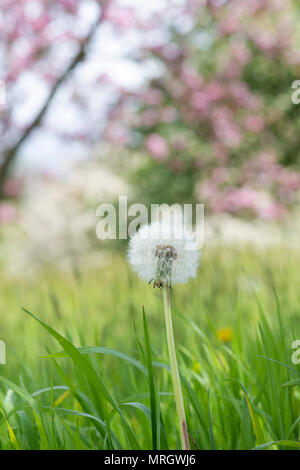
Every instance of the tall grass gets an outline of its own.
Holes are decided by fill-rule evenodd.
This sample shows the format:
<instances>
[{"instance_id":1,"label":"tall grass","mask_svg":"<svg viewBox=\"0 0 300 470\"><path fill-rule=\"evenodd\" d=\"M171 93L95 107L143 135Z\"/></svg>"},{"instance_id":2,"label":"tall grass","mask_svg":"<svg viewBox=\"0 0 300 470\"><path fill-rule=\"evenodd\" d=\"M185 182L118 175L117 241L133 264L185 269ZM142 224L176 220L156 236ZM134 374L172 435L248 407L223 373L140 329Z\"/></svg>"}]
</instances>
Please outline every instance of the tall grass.
<instances>
[{"instance_id":1,"label":"tall grass","mask_svg":"<svg viewBox=\"0 0 300 470\"><path fill-rule=\"evenodd\" d=\"M31 279L12 280L2 275L0 286L1 304L0 339L7 343L7 365L0 365L0 445L2 449L169 449L180 448L164 330L164 320L160 294L140 281L131 273L122 257L114 256L111 264L96 271L77 271L76 275L46 270ZM262 252L245 249L223 248L205 251L198 278L186 285L176 287L172 298L177 348L191 446L195 449L280 449L299 448L300 418L300 367L291 363L293 340L300 339L299 253L279 249ZM225 344L217 337L220 327L231 327L233 340Z\"/></svg>"}]
</instances>

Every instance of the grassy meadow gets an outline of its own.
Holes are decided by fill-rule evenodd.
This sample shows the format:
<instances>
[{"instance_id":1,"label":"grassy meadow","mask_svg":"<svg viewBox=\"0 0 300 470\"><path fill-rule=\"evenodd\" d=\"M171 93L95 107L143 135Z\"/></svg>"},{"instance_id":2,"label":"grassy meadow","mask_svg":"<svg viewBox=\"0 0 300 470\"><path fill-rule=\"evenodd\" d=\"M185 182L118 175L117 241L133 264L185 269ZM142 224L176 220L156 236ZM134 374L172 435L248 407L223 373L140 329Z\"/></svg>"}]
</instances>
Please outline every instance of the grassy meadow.
<instances>
[{"instance_id":1,"label":"grassy meadow","mask_svg":"<svg viewBox=\"0 0 300 470\"><path fill-rule=\"evenodd\" d=\"M161 291L141 282L128 266L123 256L114 254L109 265L96 269L77 269L70 273L45 270L30 278L8 279L3 273L0 284L1 316L0 339L6 343L6 365L0 365L0 449L179 449L180 445L168 361ZM188 284L175 286L172 296L173 317L178 360L182 379L190 442L193 449L300 449L300 367L292 363L292 341L300 338L300 254L286 248L263 250L227 246L204 249L199 276Z\"/></svg>"}]
</instances>

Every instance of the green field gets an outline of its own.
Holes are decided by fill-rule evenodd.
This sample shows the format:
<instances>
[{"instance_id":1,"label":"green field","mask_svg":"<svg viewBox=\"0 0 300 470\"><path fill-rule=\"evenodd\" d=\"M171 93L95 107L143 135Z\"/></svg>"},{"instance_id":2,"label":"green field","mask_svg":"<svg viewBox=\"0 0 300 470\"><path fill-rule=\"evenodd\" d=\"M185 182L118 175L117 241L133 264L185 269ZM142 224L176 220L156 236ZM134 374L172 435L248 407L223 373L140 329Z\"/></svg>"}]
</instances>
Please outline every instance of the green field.
<instances>
[{"instance_id":1,"label":"green field","mask_svg":"<svg viewBox=\"0 0 300 470\"><path fill-rule=\"evenodd\" d=\"M7 365L0 365L0 406L2 411L0 419L0 448L9 449L180 449L179 436L168 361L161 293L136 278L121 255L113 255L111 264L98 270L77 269L72 273L41 271L34 278L8 279L3 272L0 283L1 313L0 339L7 344ZM300 338L300 254L286 248L261 251L248 248L219 247L205 250L197 279L174 289L172 297L177 353L182 380L189 434L192 447L196 449L252 449L256 447L270 449L300 448L300 367L292 363L292 341ZM48 329L24 311L22 307L53 329ZM227 341L223 341L219 329L227 328ZM147 326L143 322L142 306L146 312ZM150 349L147 345L147 329L150 337Z\"/></svg>"}]
</instances>

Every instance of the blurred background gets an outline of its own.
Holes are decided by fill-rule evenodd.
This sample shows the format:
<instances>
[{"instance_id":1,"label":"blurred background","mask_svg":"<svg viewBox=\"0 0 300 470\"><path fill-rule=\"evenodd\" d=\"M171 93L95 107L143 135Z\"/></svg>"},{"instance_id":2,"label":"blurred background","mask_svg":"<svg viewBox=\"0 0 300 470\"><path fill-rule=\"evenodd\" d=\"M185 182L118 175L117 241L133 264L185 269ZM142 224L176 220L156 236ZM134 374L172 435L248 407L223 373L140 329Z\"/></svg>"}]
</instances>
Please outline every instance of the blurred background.
<instances>
[{"instance_id":1,"label":"blurred background","mask_svg":"<svg viewBox=\"0 0 300 470\"><path fill-rule=\"evenodd\" d=\"M206 243L251 243L257 245L298 244L299 226L298 208L300 184L299 164L300 118L299 105L292 103L292 83L300 77L299 27L300 4L291 0L168 0L157 0L147 3L136 0L2 0L0 11L0 79L5 86L5 99L0 106L0 196L1 263L7 275L27 275L44 264L67 267L75 263L99 266L109 262L109 250L116 248L96 239L96 207L102 202L116 201L119 195L128 195L129 200L146 203L204 202L206 213Z\"/></svg>"},{"instance_id":2,"label":"blurred background","mask_svg":"<svg viewBox=\"0 0 300 470\"><path fill-rule=\"evenodd\" d=\"M6 363L0 366L0 448L100 448L109 444L113 430L127 449L124 426L89 376L65 357L60 367L53 361L36 357L62 349L44 329L20 308L27 308L77 346L101 346L101 354L91 354L88 361L120 406L135 405L136 411L127 408L126 414L144 449L151 447L151 431L144 405L149 406L147 377L118 360L126 354L145 363L142 309L145 305L153 355L157 365L166 363L167 354L161 293L139 280L126 261L127 240L100 241L96 235L98 205L109 201L117 206L119 195L128 195L128 203L205 203L205 240L198 276L187 284L175 286L172 298L177 353L189 404L188 428L202 449L250 449L265 442L295 439L294 446L300 447L300 387L282 386L294 378L293 341L300 339L300 247L300 103L300 1L284 0L0 0L0 340L6 344ZM177 448L171 383L164 367L155 371L170 448ZM110 426L102 442L93 422L80 415L79 409L92 414ZM24 398L30 392L39 397L36 418ZM113 349L112 357L103 357L107 348ZM63 420L55 414L68 413Z\"/></svg>"}]
</instances>

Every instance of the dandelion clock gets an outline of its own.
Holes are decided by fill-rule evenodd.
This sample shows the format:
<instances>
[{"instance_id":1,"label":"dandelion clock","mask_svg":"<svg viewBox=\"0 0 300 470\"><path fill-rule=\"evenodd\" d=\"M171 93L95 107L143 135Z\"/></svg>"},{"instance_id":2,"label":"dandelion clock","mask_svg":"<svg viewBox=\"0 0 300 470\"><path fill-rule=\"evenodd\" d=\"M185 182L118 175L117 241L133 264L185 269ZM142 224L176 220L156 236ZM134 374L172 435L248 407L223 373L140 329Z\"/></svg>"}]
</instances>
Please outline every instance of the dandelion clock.
<instances>
[{"instance_id":1,"label":"dandelion clock","mask_svg":"<svg viewBox=\"0 0 300 470\"><path fill-rule=\"evenodd\" d=\"M197 248L197 242L195 234L187 229L181 224L171 224L155 222L150 225L144 225L140 229L130 240L128 254L128 260L133 269L141 278L159 289L163 292L166 329L170 364L180 433L181 443L183 449L189 449L189 443L181 384L176 356L172 320L170 298L170 292L175 284L180 283L184 283L196 276L200 258L200 252Z\"/></svg>"}]
</instances>

